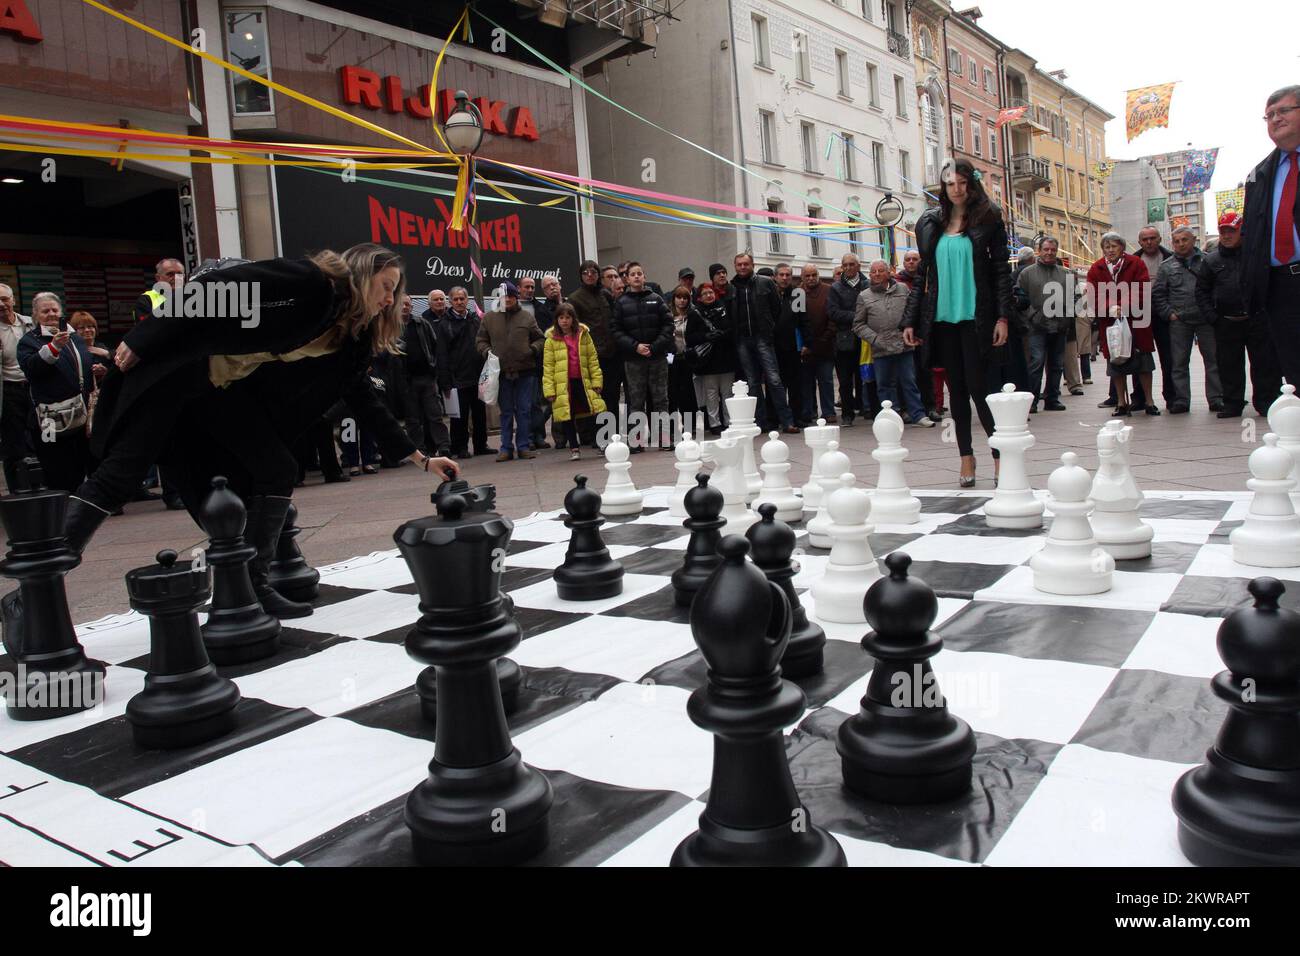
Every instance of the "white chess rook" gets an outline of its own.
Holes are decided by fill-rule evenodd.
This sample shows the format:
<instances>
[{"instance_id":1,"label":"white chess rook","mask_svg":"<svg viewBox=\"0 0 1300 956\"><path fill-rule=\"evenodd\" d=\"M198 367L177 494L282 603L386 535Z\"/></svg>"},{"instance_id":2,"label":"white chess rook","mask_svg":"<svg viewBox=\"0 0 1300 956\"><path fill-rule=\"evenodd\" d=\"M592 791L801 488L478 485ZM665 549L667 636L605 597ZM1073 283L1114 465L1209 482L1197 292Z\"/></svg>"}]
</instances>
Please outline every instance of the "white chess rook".
<instances>
[{"instance_id":1,"label":"white chess rook","mask_svg":"<svg viewBox=\"0 0 1300 956\"><path fill-rule=\"evenodd\" d=\"M1095 508L1091 522L1098 544L1117 560L1147 559L1152 553L1153 529L1139 518L1139 511L1143 496L1135 481L1129 464L1128 453L1134 427L1112 419L1099 430L1097 440L1100 465L1093 481L1091 493Z\"/></svg>"},{"instance_id":2,"label":"white chess rook","mask_svg":"<svg viewBox=\"0 0 1300 956\"><path fill-rule=\"evenodd\" d=\"M1088 519L1094 503L1088 496L1091 481L1087 471L1078 465L1078 455L1066 451L1061 457L1062 465L1053 471L1048 482L1049 495L1048 507L1054 518L1043 548L1030 559L1034 588L1045 593L1063 595L1084 595L1102 593L1111 589L1115 559L1098 545Z\"/></svg>"},{"instance_id":3,"label":"white chess rook","mask_svg":"<svg viewBox=\"0 0 1300 956\"><path fill-rule=\"evenodd\" d=\"M873 529L868 519L873 509L871 497L863 490L854 487L855 477L849 472L840 477L840 487L826 495L831 518L829 531L833 544L825 572L811 587L816 619L827 622L853 624L865 623L864 600L867 590L881 575L869 542L869 535Z\"/></svg>"},{"instance_id":4,"label":"white chess rook","mask_svg":"<svg viewBox=\"0 0 1300 956\"><path fill-rule=\"evenodd\" d=\"M670 516L684 518L688 515L684 503L685 494L696 485L696 475L702 470L701 449L699 443L693 440L691 433L685 432L674 450L676 460L675 467L678 473L677 482L668 497L668 512Z\"/></svg>"},{"instance_id":5,"label":"white chess rook","mask_svg":"<svg viewBox=\"0 0 1300 956\"><path fill-rule=\"evenodd\" d=\"M789 448L776 431L772 431L761 449L763 480L762 488L751 506L756 514L761 503L770 502L777 507L776 519L789 523L802 520L803 502L795 493L789 481Z\"/></svg>"},{"instance_id":6,"label":"white chess rook","mask_svg":"<svg viewBox=\"0 0 1300 956\"><path fill-rule=\"evenodd\" d=\"M821 504L816 514L807 522L808 544L819 549L830 549L833 542L829 535L829 528L831 521L828 505L830 495L839 485L839 477L848 471L851 463L847 455L840 451L838 441L831 441L818 463L822 489Z\"/></svg>"},{"instance_id":7,"label":"white chess rook","mask_svg":"<svg viewBox=\"0 0 1300 956\"><path fill-rule=\"evenodd\" d=\"M1036 442L1028 427L1029 409L1033 399L1032 393L1015 391L1015 386L1008 382L1001 391L987 397L988 406L995 420L995 430L988 443L999 452L999 479L992 497L984 507L986 524L991 528L1028 529L1042 527L1044 504L1033 495L1025 468L1025 454Z\"/></svg>"},{"instance_id":8,"label":"white chess rook","mask_svg":"<svg viewBox=\"0 0 1300 956\"><path fill-rule=\"evenodd\" d=\"M1230 537L1234 561L1243 565L1268 568L1288 568L1300 566L1300 520L1290 495L1296 481L1289 475L1294 462L1291 456L1280 447L1278 436L1270 432L1263 437L1264 445L1252 452L1247 462L1253 476L1246 484L1254 494L1248 513L1242 525L1232 531Z\"/></svg>"},{"instance_id":9,"label":"white chess rook","mask_svg":"<svg viewBox=\"0 0 1300 956\"><path fill-rule=\"evenodd\" d=\"M801 489L805 509L815 511L821 506L822 492L820 466L820 459L827 449L828 442L839 440L839 425L827 425L825 419L818 419L815 427L806 428L803 433L805 442L811 453L811 468L809 480Z\"/></svg>"},{"instance_id":10,"label":"white chess rook","mask_svg":"<svg viewBox=\"0 0 1300 956\"><path fill-rule=\"evenodd\" d=\"M743 381L736 381L732 387L733 396L725 400L730 424L720 437L733 439L742 447L743 455L742 465L746 486L746 500L751 501L758 494L762 484L762 478L757 468L754 450L754 440L761 434L761 430L754 421L758 397L749 395L748 384Z\"/></svg>"},{"instance_id":11,"label":"white chess rook","mask_svg":"<svg viewBox=\"0 0 1300 956\"><path fill-rule=\"evenodd\" d=\"M743 467L742 446L732 439L724 437L716 441L703 442L701 446L705 459L715 463L715 468L709 484L722 492L724 500L722 516L727 522L720 532L725 535L738 534L743 535L750 526L759 520L758 515L746 507L746 488Z\"/></svg>"},{"instance_id":12,"label":"white chess rook","mask_svg":"<svg viewBox=\"0 0 1300 956\"><path fill-rule=\"evenodd\" d=\"M640 514L643 509L643 495L635 486L630 477L629 448L621 435L614 435L605 450L607 478L605 489L602 493L602 514L619 516Z\"/></svg>"},{"instance_id":13,"label":"white chess rook","mask_svg":"<svg viewBox=\"0 0 1300 956\"><path fill-rule=\"evenodd\" d=\"M873 423L873 431L878 447L870 453L879 466L877 487L871 494L871 519L873 524L916 524L919 520L921 501L912 495L907 484L903 464L910 452L901 444L905 426L901 416L893 409L891 401L885 400Z\"/></svg>"}]
</instances>

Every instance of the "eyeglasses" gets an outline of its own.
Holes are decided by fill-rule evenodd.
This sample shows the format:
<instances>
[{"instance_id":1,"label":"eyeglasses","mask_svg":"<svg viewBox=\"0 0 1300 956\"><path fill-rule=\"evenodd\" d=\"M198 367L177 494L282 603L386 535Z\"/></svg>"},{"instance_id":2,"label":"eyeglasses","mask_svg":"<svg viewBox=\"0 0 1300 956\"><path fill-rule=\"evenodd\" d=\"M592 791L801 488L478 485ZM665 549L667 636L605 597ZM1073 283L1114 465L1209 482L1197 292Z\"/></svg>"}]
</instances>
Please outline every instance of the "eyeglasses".
<instances>
[{"instance_id":1,"label":"eyeglasses","mask_svg":"<svg viewBox=\"0 0 1300 956\"><path fill-rule=\"evenodd\" d=\"M1288 107L1282 107L1266 112L1263 118L1265 122L1270 122L1277 118L1284 116L1300 108L1300 106L1292 106Z\"/></svg>"},{"instance_id":2,"label":"eyeglasses","mask_svg":"<svg viewBox=\"0 0 1300 956\"><path fill-rule=\"evenodd\" d=\"M589 268L581 270L581 274L599 274L599 270L595 268Z\"/></svg>"}]
</instances>

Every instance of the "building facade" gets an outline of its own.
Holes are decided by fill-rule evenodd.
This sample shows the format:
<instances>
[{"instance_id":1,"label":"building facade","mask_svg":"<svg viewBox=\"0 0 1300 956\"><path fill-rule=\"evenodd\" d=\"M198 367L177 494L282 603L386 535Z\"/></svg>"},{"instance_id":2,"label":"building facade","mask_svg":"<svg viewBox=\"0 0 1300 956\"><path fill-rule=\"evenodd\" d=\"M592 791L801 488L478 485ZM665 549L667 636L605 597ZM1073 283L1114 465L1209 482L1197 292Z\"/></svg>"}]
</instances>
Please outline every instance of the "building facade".
<instances>
[{"instance_id":1,"label":"building facade","mask_svg":"<svg viewBox=\"0 0 1300 956\"><path fill-rule=\"evenodd\" d=\"M949 153L949 131L950 125L947 65L947 59L943 41L944 20L951 14L951 5L945 0L915 0L911 13L913 61L916 75L917 121L925 188L931 202L937 201L940 171L944 159Z\"/></svg>"},{"instance_id":2,"label":"building facade","mask_svg":"<svg viewBox=\"0 0 1300 956\"><path fill-rule=\"evenodd\" d=\"M1156 228L1160 233L1162 241L1167 244L1170 232L1167 196L1165 180L1147 159L1116 161L1109 179L1111 229L1125 238L1130 251L1136 248L1138 231L1148 226Z\"/></svg>"},{"instance_id":3,"label":"building facade","mask_svg":"<svg viewBox=\"0 0 1300 956\"><path fill-rule=\"evenodd\" d=\"M1009 222L1007 204L1008 198L1003 161L1005 152L1002 133L996 124L1002 104L1001 60L1002 44L978 27L979 9L973 8L947 16L944 22L946 83L949 94L951 155L968 160L984 179L984 187L994 205Z\"/></svg>"},{"instance_id":4,"label":"building facade","mask_svg":"<svg viewBox=\"0 0 1300 956\"><path fill-rule=\"evenodd\" d=\"M1182 188L1186 164L1186 151L1177 151L1143 157L1153 165L1164 182L1169 202L1169 220L1172 225L1177 225L1183 220L1203 238L1207 232L1203 211L1205 196L1201 193L1186 195Z\"/></svg>"}]
</instances>

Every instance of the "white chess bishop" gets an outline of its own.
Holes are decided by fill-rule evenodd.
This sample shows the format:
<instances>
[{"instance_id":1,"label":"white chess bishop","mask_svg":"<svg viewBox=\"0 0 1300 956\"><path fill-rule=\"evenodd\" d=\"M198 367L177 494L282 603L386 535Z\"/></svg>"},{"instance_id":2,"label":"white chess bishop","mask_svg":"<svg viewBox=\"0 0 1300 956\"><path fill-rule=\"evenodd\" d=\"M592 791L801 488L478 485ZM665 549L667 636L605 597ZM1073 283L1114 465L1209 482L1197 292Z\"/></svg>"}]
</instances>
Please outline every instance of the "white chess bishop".
<instances>
[{"instance_id":1,"label":"white chess bishop","mask_svg":"<svg viewBox=\"0 0 1300 956\"><path fill-rule=\"evenodd\" d=\"M824 418L817 420L816 426L804 429L803 435L805 442L811 453L811 468L809 480L801 489L805 509L815 511L820 507L822 495L820 465L821 456L826 452L829 442L839 440L839 425L827 425Z\"/></svg>"},{"instance_id":2,"label":"white chess bishop","mask_svg":"<svg viewBox=\"0 0 1300 956\"><path fill-rule=\"evenodd\" d=\"M987 397L987 403L995 421L995 430L988 443L1000 453L999 478L992 497L984 506L985 521L990 528L1029 529L1042 527L1044 506L1042 501L1036 498L1030 486L1025 467L1025 454L1036 442L1028 427L1029 410L1033 400L1033 393L1016 391L1014 385L1007 383L1001 391Z\"/></svg>"},{"instance_id":3,"label":"white chess bishop","mask_svg":"<svg viewBox=\"0 0 1300 956\"><path fill-rule=\"evenodd\" d=\"M815 617L826 622L855 624L865 622L864 601L867 590L881 575L869 542L869 535L873 529L868 519L873 509L871 497L866 491L854 487L855 477L849 472L840 477L840 487L828 493L826 506L831 518L829 533L833 543L825 572L812 586L811 591L815 606Z\"/></svg>"},{"instance_id":4,"label":"white chess bishop","mask_svg":"<svg viewBox=\"0 0 1300 956\"><path fill-rule=\"evenodd\" d=\"M1247 516L1241 525L1230 533L1234 561L1243 565L1268 568L1288 568L1300 566L1300 518L1297 514L1290 495L1295 483L1290 474L1293 463L1291 456L1281 448L1276 434L1269 433L1264 436L1264 444L1252 452L1248 459L1248 465L1253 476L1247 483L1249 489L1254 493Z\"/></svg>"},{"instance_id":5,"label":"white chess bishop","mask_svg":"<svg viewBox=\"0 0 1300 956\"><path fill-rule=\"evenodd\" d=\"M744 534L748 527L759 520L758 515L746 507L746 488L743 467L743 454L741 445L732 439L724 437L716 441L703 442L701 446L705 458L716 465L709 484L723 493L724 505L721 515L727 522L720 532L725 535Z\"/></svg>"},{"instance_id":6,"label":"white chess bishop","mask_svg":"<svg viewBox=\"0 0 1300 956\"><path fill-rule=\"evenodd\" d=\"M1062 464L1052 472L1048 482L1049 497L1048 507L1054 518L1043 548L1030 559L1034 588L1045 593L1061 595L1084 595L1102 593L1111 589L1115 559L1097 544L1088 517L1094 505L1089 496L1091 481L1087 471L1078 465L1078 455L1067 451L1061 458Z\"/></svg>"},{"instance_id":7,"label":"white chess bishop","mask_svg":"<svg viewBox=\"0 0 1300 956\"><path fill-rule=\"evenodd\" d=\"M606 515L620 516L640 514L643 509L643 494L635 486L630 477L629 448L621 435L614 435L605 450L607 478L605 488L602 494L601 512Z\"/></svg>"},{"instance_id":8,"label":"white chess bishop","mask_svg":"<svg viewBox=\"0 0 1300 956\"><path fill-rule=\"evenodd\" d=\"M1269 431L1277 436L1279 448L1289 453L1294 460L1288 476L1297 482L1292 488L1291 497L1293 503L1300 511L1300 470L1296 464L1300 457L1300 400L1295 395L1295 387L1289 383L1282 386L1282 395L1270 406L1267 418Z\"/></svg>"},{"instance_id":9,"label":"white chess bishop","mask_svg":"<svg viewBox=\"0 0 1300 956\"><path fill-rule=\"evenodd\" d=\"M895 524L916 524L919 520L921 502L911 494L907 484L903 464L909 453L902 443L905 425L902 418L893 408L891 400L884 400L872 426L877 445L871 456L880 465L877 486L871 494L871 520L874 525Z\"/></svg>"},{"instance_id":10,"label":"white chess bishop","mask_svg":"<svg viewBox=\"0 0 1300 956\"><path fill-rule=\"evenodd\" d=\"M777 507L776 519L786 522L797 522L803 518L803 501L795 493L789 481L789 448L776 431L772 431L760 451L762 459L763 485L752 505L752 510L757 513L759 505L764 502L770 502Z\"/></svg>"},{"instance_id":11,"label":"white chess bishop","mask_svg":"<svg viewBox=\"0 0 1300 956\"><path fill-rule=\"evenodd\" d=\"M674 450L676 460L675 467L678 473L677 482L668 497L668 512L670 516L685 518L687 514L684 503L685 493L696 486L696 475L702 470L701 445L693 439L691 433L685 432Z\"/></svg>"},{"instance_id":12,"label":"white chess bishop","mask_svg":"<svg viewBox=\"0 0 1300 956\"><path fill-rule=\"evenodd\" d=\"M1092 484L1091 495L1095 508L1091 522L1098 544L1117 560L1143 559L1151 555L1154 530L1138 516L1143 497L1132 474L1128 455L1134 428L1112 419L1100 429L1097 436L1099 467Z\"/></svg>"},{"instance_id":13,"label":"white chess bishop","mask_svg":"<svg viewBox=\"0 0 1300 956\"><path fill-rule=\"evenodd\" d=\"M732 387L732 397L725 400L730 423L729 427L723 432L722 437L733 439L741 446L743 454L742 465L746 486L746 500L751 501L758 493L762 484L762 479L757 468L754 450L754 441L762 432L755 422L757 397L749 394L748 384L743 381L735 381Z\"/></svg>"},{"instance_id":14,"label":"white chess bishop","mask_svg":"<svg viewBox=\"0 0 1300 956\"><path fill-rule=\"evenodd\" d=\"M830 549L833 542L829 535L829 527L832 522L828 507L829 493L839 487L839 477L848 472L851 463L847 455L840 451L838 441L831 441L826 451L819 460L818 467L822 475L821 486L823 492L820 506L816 514L807 522L808 544L819 549ZM830 475L838 476L834 478L825 477Z\"/></svg>"}]
</instances>

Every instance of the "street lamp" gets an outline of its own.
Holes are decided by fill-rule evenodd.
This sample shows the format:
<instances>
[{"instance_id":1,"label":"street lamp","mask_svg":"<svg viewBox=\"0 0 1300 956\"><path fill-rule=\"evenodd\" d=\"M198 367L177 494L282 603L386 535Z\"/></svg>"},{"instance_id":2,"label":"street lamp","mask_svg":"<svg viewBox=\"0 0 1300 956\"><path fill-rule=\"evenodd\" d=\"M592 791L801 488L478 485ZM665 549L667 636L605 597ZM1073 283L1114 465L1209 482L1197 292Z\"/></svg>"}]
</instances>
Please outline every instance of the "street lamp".
<instances>
[{"instance_id":1,"label":"street lamp","mask_svg":"<svg viewBox=\"0 0 1300 956\"><path fill-rule=\"evenodd\" d=\"M887 229L887 256L892 268L894 264L895 236L894 228L902 219L905 213L904 204L887 189L884 197L877 205L875 209L876 222Z\"/></svg>"},{"instance_id":2,"label":"street lamp","mask_svg":"<svg viewBox=\"0 0 1300 956\"><path fill-rule=\"evenodd\" d=\"M464 157L466 181L466 194L471 195L468 228L472 294L479 311L483 311L483 286L480 259L480 242L476 222L476 201L471 197L475 174L475 156L482 143L484 131L481 113L462 89L455 92L455 106L443 122L443 137L452 151Z\"/></svg>"}]
</instances>

